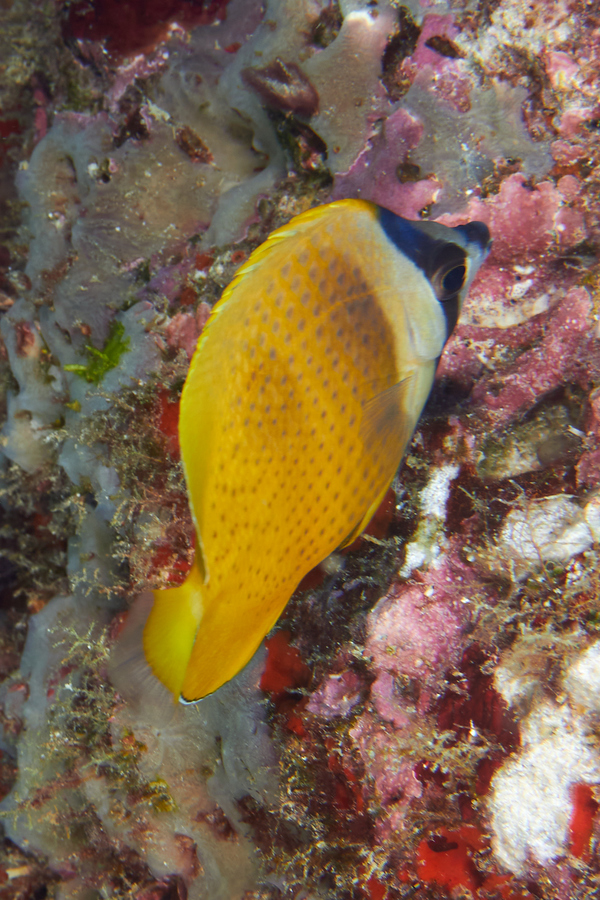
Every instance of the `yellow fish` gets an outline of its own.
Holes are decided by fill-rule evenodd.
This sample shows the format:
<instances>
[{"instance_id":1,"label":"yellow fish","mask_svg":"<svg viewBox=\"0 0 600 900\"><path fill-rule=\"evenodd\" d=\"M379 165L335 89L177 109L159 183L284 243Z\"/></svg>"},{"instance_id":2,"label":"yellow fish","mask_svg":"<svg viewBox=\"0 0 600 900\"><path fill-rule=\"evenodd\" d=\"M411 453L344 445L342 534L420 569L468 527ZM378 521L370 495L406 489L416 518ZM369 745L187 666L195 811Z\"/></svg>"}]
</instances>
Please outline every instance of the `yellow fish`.
<instances>
[{"instance_id":1,"label":"yellow fish","mask_svg":"<svg viewBox=\"0 0 600 900\"><path fill-rule=\"evenodd\" d=\"M200 338L182 393L179 428L182 459L197 535L196 560L182 586L157 592L144 633L144 653L154 673L181 702L193 702L218 689L242 669L274 624L303 576L333 551L348 544L366 527L393 479L432 386L438 358L456 322L466 292L491 243L488 228L478 221L454 228L431 222L412 222L363 200L344 200L307 211L273 233L248 259L217 303Z\"/></svg>"}]
</instances>

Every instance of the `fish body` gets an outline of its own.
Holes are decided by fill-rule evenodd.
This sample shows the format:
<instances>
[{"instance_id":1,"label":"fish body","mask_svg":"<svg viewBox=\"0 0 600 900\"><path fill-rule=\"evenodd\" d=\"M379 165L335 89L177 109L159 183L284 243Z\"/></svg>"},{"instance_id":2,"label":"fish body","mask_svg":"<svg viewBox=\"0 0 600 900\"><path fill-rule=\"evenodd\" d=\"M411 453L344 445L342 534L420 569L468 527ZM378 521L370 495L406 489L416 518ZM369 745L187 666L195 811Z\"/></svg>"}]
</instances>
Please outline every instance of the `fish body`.
<instances>
[{"instance_id":1,"label":"fish body","mask_svg":"<svg viewBox=\"0 0 600 900\"><path fill-rule=\"evenodd\" d=\"M144 632L145 655L157 677L183 702L192 702L218 689L248 662L305 574L334 550L349 543L365 528L391 483L432 386L437 362L455 323L468 287L489 246L489 231L479 222L451 229L433 222L410 222L367 201L344 200L310 210L277 231L251 255L217 303L200 339L182 392L179 429L182 459L197 536L196 561L184 585L158 592Z\"/></svg>"}]
</instances>

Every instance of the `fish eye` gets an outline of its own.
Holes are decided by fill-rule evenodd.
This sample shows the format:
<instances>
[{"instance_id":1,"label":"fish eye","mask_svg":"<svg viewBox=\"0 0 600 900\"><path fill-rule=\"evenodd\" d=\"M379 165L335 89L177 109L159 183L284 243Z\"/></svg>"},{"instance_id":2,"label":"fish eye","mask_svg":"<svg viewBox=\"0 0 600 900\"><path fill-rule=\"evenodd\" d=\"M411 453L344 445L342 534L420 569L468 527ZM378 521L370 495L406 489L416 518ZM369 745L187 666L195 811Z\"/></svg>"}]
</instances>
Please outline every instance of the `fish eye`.
<instances>
[{"instance_id":1,"label":"fish eye","mask_svg":"<svg viewBox=\"0 0 600 900\"><path fill-rule=\"evenodd\" d=\"M439 241L437 251L432 256L430 264L430 281L438 301L444 303L456 298L466 281L468 264L466 251L458 245L452 242Z\"/></svg>"},{"instance_id":2,"label":"fish eye","mask_svg":"<svg viewBox=\"0 0 600 900\"><path fill-rule=\"evenodd\" d=\"M455 294L463 287L466 274L466 267L463 265L457 265L448 271L444 276L442 280L442 287L446 295L451 296Z\"/></svg>"}]
</instances>

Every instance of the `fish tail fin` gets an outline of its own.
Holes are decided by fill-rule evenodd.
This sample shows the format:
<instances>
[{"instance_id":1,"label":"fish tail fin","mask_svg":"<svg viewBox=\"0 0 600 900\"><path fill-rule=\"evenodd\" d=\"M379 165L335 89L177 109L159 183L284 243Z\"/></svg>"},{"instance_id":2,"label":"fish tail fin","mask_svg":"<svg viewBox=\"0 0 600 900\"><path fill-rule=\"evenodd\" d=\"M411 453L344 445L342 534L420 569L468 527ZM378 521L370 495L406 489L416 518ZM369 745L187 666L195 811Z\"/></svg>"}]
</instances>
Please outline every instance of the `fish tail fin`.
<instances>
[{"instance_id":1,"label":"fish tail fin","mask_svg":"<svg viewBox=\"0 0 600 900\"><path fill-rule=\"evenodd\" d=\"M202 619L204 606L203 599L204 576L195 561L185 582L178 587L154 591L154 603L144 629L143 640L144 653L147 661L155 675L173 694L177 701L179 697L199 625Z\"/></svg>"}]
</instances>

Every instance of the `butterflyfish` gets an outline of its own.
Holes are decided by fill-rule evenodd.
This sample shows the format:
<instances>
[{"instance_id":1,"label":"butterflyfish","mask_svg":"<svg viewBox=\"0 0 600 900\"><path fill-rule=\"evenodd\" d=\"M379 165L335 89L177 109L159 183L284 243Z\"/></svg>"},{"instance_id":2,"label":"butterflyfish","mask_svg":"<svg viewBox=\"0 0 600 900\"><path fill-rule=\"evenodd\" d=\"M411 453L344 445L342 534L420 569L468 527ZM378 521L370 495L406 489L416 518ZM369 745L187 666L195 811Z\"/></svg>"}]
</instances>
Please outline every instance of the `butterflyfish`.
<instances>
[{"instance_id":1,"label":"butterflyfish","mask_svg":"<svg viewBox=\"0 0 600 900\"><path fill-rule=\"evenodd\" d=\"M144 634L145 656L156 676L181 702L193 702L213 692L244 668L275 623L303 576L332 552L352 542L368 524L393 479L431 389L438 360L455 325L466 293L491 244L487 226L479 221L453 227L427 221L410 221L370 202L349 199L310 209L274 232L247 260L217 303L199 339L181 396L179 431L182 460L197 537L195 561L186 581L179 587L156 591Z\"/></svg>"}]
</instances>

